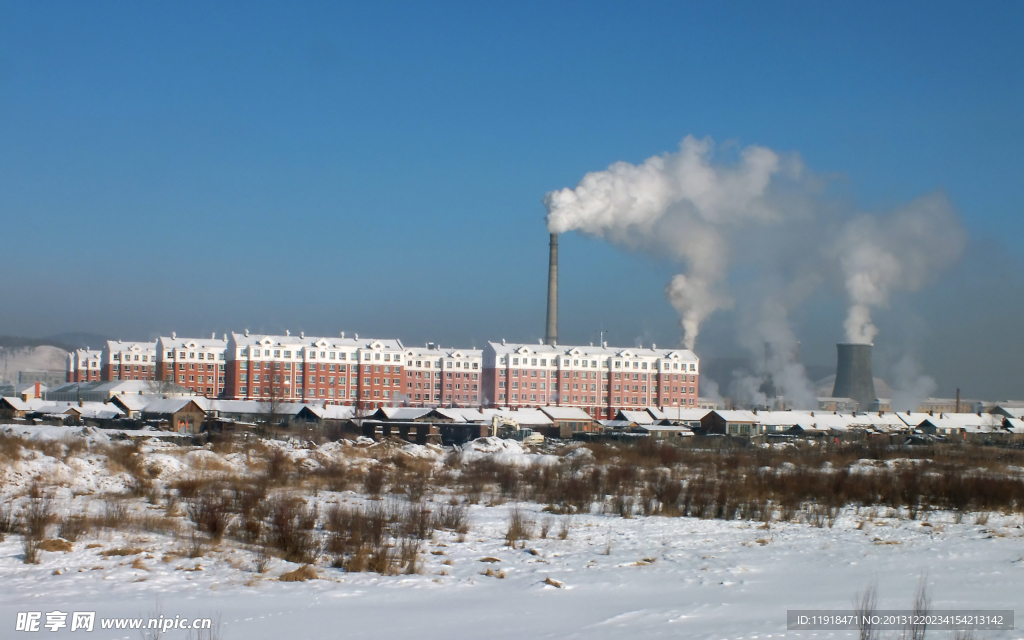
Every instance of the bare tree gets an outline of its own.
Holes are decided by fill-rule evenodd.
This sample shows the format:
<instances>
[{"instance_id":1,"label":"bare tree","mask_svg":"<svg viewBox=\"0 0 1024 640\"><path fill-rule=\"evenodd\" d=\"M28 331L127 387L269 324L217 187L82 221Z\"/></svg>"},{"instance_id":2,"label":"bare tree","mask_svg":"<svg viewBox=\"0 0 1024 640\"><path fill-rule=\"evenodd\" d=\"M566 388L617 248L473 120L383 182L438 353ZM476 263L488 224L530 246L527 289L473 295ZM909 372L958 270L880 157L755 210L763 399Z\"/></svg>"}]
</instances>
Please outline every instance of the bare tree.
<instances>
[{"instance_id":1,"label":"bare tree","mask_svg":"<svg viewBox=\"0 0 1024 640\"><path fill-rule=\"evenodd\" d=\"M284 392L287 387L282 387L280 370L276 372L268 372L264 374L265 379L262 388L263 394L259 405L261 420L271 428L280 426L283 418L282 406L288 399Z\"/></svg>"}]
</instances>

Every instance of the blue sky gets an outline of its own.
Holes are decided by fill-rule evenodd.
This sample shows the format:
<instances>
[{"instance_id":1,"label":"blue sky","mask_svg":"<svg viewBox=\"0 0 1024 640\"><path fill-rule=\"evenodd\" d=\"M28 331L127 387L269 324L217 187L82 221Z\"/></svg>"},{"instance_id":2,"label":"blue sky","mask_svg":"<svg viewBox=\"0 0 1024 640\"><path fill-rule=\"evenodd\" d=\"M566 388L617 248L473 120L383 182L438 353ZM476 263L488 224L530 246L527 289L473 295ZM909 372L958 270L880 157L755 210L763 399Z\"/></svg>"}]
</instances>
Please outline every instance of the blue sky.
<instances>
[{"instance_id":1,"label":"blue sky","mask_svg":"<svg viewBox=\"0 0 1024 640\"><path fill-rule=\"evenodd\" d=\"M948 371L969 364L1006 395L1023 386L1015 363L1024 352L1015 322L1022 310L1017 250L1024 240L1022 161L1024 134L1024 4L1016 3L312 3L0 3L0 219L7 242L0 266L0 334L39 336L65 331L90 331L127 338L237 330L359 333L480 346L487 339L531 340L542 336L546 258L542 197L618 160L634 162L675 148L686 134L798 153L813 170L833 176L844 196L867 210L883 210L938 188L954 201L973 240L960 270L879 319L880 327L908 342L944 390L962 382ZM603 327L613 343L678 342L677 317L662 295L673 266L569 234L562 242L562 341L594 341ZM806 360L829 364L841 332L842 301L825 296L799 320ZM712 318L697 352L717 356L732 353L728 314ZM1008 296L1000 312L964 310L964 303ZM936 352L950 339L964 343L964 355Z\"/></svg>"}]
</instances>

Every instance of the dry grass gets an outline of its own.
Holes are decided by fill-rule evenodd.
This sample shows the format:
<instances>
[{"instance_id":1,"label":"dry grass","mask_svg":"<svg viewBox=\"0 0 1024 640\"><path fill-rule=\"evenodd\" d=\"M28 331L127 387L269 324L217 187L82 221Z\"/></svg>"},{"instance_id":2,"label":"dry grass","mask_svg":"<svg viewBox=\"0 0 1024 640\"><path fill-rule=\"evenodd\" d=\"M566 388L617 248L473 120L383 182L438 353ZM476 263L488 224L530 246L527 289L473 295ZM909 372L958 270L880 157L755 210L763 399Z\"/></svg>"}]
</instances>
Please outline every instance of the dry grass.
<instances>
[{"instance_id":1,"label":"dry grass","mask_svg":"<svg viewBox=\"0 0 1024 640\"><path fill-rule=\"evenodd\" d=\"M522 541L525 547L525 541L530 539L533 535L535 522L529 518L517 507L510 509L508 525L505 536L506 545L514 548L518 542Z\"/></svg>"}]
</instances>

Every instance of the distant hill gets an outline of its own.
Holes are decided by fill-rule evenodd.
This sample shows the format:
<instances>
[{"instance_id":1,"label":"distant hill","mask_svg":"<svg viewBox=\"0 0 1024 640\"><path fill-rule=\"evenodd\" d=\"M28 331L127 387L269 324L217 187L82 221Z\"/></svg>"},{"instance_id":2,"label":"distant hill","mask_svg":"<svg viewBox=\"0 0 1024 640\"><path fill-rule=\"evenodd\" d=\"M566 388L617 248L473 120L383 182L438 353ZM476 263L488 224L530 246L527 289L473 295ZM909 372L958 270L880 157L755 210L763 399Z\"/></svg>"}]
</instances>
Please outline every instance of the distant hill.
<instances>
[{"instance_id":1,"label":"distant hill","mask_svg":"<svg viewBox=\"0 0 1024 640\"><path fill-rule=\"evenodd\" d=\"M59 334L41 338L30 338L15 336L0 336L0 348L15 349L45 346L53 346L69 352L79 348L89 347L93 349L100 349L109 338L98 334L79 332Z\"/></svg>"},{"instance_id":2,"label":"distant hill","mask_svg":"<svg viewBox=\"0 0 1024 640\"><path fill-rule=\"evenodd\" d=\"M62 348L69 351L80 348L101 349L105 342L113 338L99 334L82 332L70 332L58 334L44 338L45 344L50 344L56 346L67 345Z\"/></svg>"}]
</instances>

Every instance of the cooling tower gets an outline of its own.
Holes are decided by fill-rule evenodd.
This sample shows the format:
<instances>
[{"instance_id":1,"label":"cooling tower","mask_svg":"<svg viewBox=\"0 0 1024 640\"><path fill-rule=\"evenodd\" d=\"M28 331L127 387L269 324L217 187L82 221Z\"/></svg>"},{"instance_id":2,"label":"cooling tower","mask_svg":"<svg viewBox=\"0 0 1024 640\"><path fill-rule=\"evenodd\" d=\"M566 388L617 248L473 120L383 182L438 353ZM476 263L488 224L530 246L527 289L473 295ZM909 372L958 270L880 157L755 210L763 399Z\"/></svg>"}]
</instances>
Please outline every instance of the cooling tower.
<instances>
[{"instance_id":1,"label":"cooling tower","mask_svg":"<svg viewBox=\"0 0 1024 640\"><path fill-rule=\"evenodd\" d=\"M557 291L558 283L557 273L558 267L558 235L553 232L550 236L549 263L547 309L545 343L554 346L557 342L557 313L558 295Z\"/></svg>"},{"instance_id":2,"label":"cooling tower","mask_svg":"<svg viewBox=\"0 0 1024 640\"><path fill-rule=\"evenodd\" d=\"M860 410L865 412L876 398L871 363L871 344L844 343L837 343L838 356L835 382L832 397L849 398L857 402Z\"/></svg>"}]
</instances>

